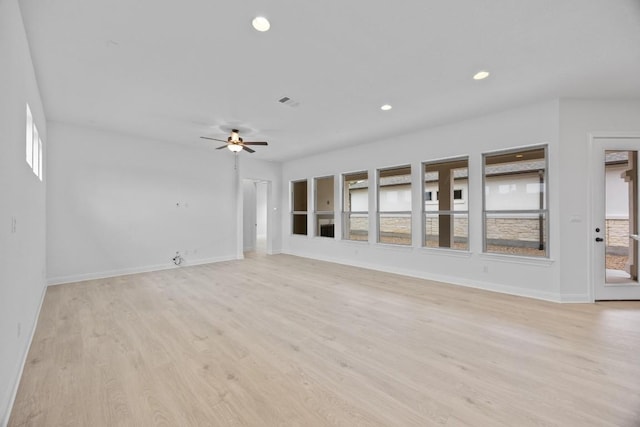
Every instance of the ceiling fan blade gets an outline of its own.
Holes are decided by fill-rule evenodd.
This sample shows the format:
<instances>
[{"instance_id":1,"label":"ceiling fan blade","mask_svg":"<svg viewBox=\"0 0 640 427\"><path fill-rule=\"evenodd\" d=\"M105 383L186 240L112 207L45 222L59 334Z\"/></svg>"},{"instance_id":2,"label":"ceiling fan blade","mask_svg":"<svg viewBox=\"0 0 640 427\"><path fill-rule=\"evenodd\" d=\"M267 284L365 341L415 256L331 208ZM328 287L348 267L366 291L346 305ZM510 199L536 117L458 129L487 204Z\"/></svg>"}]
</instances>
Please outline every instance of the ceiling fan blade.
<instances>
[{"instance_id":1,"label":"ceiling fan blade","mask_svg":"<svg viewBox=\"0 0 640 427\"><path fill-rule=\"evenodd\" d=\"M254 153L256 151L252 149L245 146L241 147L244 148L242 149L250 153Z\"/></svg>"},{"instance_id":2,"label":"ceiling fan blade","mask_svg":"<svg viewBox=\"0 0 640 427\"><path fill-rule=\"evenodd\" d=\"M257 145L264 146L268 145L268 143L263 141L258 142L252 141L254 142L243 142L244 145Z\"/></svg>"},{"instance_id":3,"label":"ceiling fan blade","mask_svg":"<svg viewBox=\"0 0 640 427\"><path fill-rule=\"evenodd\" d=\"M204 136L199 137L202 139L212 140L221 142L225 142L226 143L227 141L214 138L206 137Z\"/></svg>"},{"instance_id":4,"label":"ceiling fan blade","mask_svg":"<svg viewBox=\"0 0 640 427\"><path fill-rule=\"evenodd\" d=\"M226 148L228 145L228 144L221 146L216 148L217 150Z\"/></svg>"}]
</instances>

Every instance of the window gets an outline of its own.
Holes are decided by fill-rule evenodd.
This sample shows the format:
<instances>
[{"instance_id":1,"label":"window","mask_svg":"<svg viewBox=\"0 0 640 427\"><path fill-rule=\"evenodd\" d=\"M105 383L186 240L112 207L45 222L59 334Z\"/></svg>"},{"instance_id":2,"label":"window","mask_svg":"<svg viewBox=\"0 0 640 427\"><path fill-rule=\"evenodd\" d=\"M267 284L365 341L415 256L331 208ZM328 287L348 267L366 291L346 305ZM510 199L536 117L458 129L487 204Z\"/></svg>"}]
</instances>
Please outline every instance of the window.
<instances>
[{"instance_id":1,"label":"window","mask_svg":"<svg viewBox=\"0 0 640 427\"><path fill-rule=\"evenodd\" d=\"M368 194L369 188L368 177L368 173L365 171L355 173L345 174L343 177L343 239L349 240L368 241L368 236L369 219L368 217L369 201Z\"/></svg>"},{"instance_id":2,"label":"window","mask_svg":"<svg viewBox=\"0 0 640 427\"><path fill-rule=\"evenodd\" d=\"M378 242L403 245L411 245L412 241L411 234L411 166L403 166L394 168L378 170Z\"/></svg>"},{"instance_id":3,"label":"window","mask_svg":"<svg viewBox=\"0 0 640 427\"><path fill-rule=\"evenodd\" d=\"M307 180L293 181L291 186L292 190L292 233L299 235L307 235Z\"/></svg>"},{"instance_id":4,"label":"window","mask_svg":"<svg viewBox=\"0 0 640 427\"><path fill-rule=\"evenodd\" d=\"M33 117L29 106L27 103L26 108L26 161L29 166L33 168L33 132L34 134L33 127L34 129L33 121Z\"/></svg>"},{"instance_id":5,"label":"window","mask_svg":"<svg viewBox=\"0 0 640 427\"><path fill-rule=\"evenodd\" d=\"M484 252L527 256L548 257L548 244L547 175L546 146L528 149L484 155Z\"/></svg>"},{"instance_id":6,"label":"window","mask_svg":"<svg viewBox=\"0 0 640 427\"><path fill-rule=\"evenodd\" d=\"M25 145L26 157L26 161L36 176L42 181L43 177L43 145L33 118L32 113L28 104L26 104L26 141Z\"/></svg>"},{"instance_id":7,"label":"window","mask_svg":"<svg viewBox=\"0 0 640 427\"><path fill-rule=\"evenodd\" d=\"M316 228L315 235L323 237L334 237L334 176L319 178L315 178L315 220Z\"/></svg>"},{"instance_id":8,"label":"window","mask_svg":"<svg viewBox=\"0 0 640 427\"><path fill-rule=\"evenodd\" d=\"M464 195L468 194L468 158L464 158L424 164L424 190L425 198L423 206L424 212L424 240L423 245L427 247L468 250L468 204Z\"/></svg>"}]
</instances>

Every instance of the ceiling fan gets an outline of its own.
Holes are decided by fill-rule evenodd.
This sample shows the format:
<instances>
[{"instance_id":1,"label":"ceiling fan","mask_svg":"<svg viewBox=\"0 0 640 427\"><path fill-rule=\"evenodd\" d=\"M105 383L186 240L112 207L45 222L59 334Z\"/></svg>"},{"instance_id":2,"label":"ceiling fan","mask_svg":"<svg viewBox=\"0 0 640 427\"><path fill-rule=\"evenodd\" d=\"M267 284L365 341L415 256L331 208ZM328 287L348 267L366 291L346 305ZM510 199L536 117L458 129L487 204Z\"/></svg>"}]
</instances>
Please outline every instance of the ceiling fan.
<instances>
[{"instance_id":1,"label":"ceiling fan","mask_svg":"<svg viewBox=\"0 0 640 427\"><path fill-rule=\"evenodd\" d=\"M202 136L199 138L222 142L226 142L226 144L215 149L222 149L226 147L231 151L236 153L244 150L250 153L254 153L256 151L246 146L249 145L256 145L267 146L269 143L262 141L256 142L258 141L245 142L239 135L239 131L236 129L232 129L231 134L226 141L214 138Z\"/></svg>"}]
</instances>

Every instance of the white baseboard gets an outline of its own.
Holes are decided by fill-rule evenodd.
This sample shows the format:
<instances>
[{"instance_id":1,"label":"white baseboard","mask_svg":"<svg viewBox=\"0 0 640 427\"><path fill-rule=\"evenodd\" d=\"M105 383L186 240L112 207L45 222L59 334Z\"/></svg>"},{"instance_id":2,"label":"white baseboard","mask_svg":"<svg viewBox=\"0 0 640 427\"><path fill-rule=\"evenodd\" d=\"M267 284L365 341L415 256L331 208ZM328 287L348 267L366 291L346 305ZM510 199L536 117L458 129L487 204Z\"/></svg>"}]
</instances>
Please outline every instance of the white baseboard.
<instances>
[{"instance_id":1,"label":"white baseboard","mask_svg":"<svg viewBox=\"0 0 640 427\"><path fill-rule=\"evenodd\" d=\"M593 303L589 294L561 294L561 303Z\"/></svg>"},{"instance_id":2,"label":"white baseboard","mask_svg":"<svg viewBox=\"0 0 640 427\"><path fill-rule=\"evenodd\" d=\"M5 417L0 423L0 426L7 427L17 395L21 379L27 360L28 354L30 350L37 326L44 299L46 294L47 286L43 286L43 288L39 304L30 334L27 347L23 355L19 371L15 381L14 387L10 397L9 403Z\"/></svg>"},{"instance_id":3,"label":"white baseboard","mask_svg":"<svg viewBox=\"0 0 640 427\"><path fill-rule=\"evenodd\" d=\"M557 303L589 302L585 295L562 295L558 293L526 289L482 281L451 276L434 274L426 271L422 271L398 268L391 266L384 266L369 263L330 257L321 255L287 251L282 252L290 255L330 262L373 270L396 274L455 285L512 295L516 296L532 298Z\"/></svg>"},{"instance_id":4,"label":"white baseboard","mask_svg":"<svg viewBox=\"0 0 640 427\"><path fill-rule=\"evenodd\" d=\"M90 273L86 273L48 278L47 283L49 286L99 279L142 273L199 265L226 261L237 260L236 255L227 255L225 256L192 260L186 260L179 266L170 263L129 268Z\"/></svg>"}]
</instances>

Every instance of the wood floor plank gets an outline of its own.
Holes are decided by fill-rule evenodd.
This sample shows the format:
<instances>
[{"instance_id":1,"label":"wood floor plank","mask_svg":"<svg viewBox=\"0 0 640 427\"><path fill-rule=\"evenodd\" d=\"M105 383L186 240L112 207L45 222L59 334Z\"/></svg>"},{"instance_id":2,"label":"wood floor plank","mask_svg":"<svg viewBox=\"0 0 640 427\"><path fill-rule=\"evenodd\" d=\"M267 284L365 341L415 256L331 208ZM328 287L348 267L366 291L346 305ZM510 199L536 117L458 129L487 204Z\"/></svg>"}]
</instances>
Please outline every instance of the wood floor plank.
<instances>
[{"instance_id":1,"label":"wood floor plank","mask_svg":"<svg viewBox=\"0 0 640 427\"><path fill-rule=\"evenodd\" d=\"M11 417L9 426L515 426L640 426L640 302L561 305L290 256L252 256L248 259L56 286L48 288Z\"/></svg>"}]
</instances>

